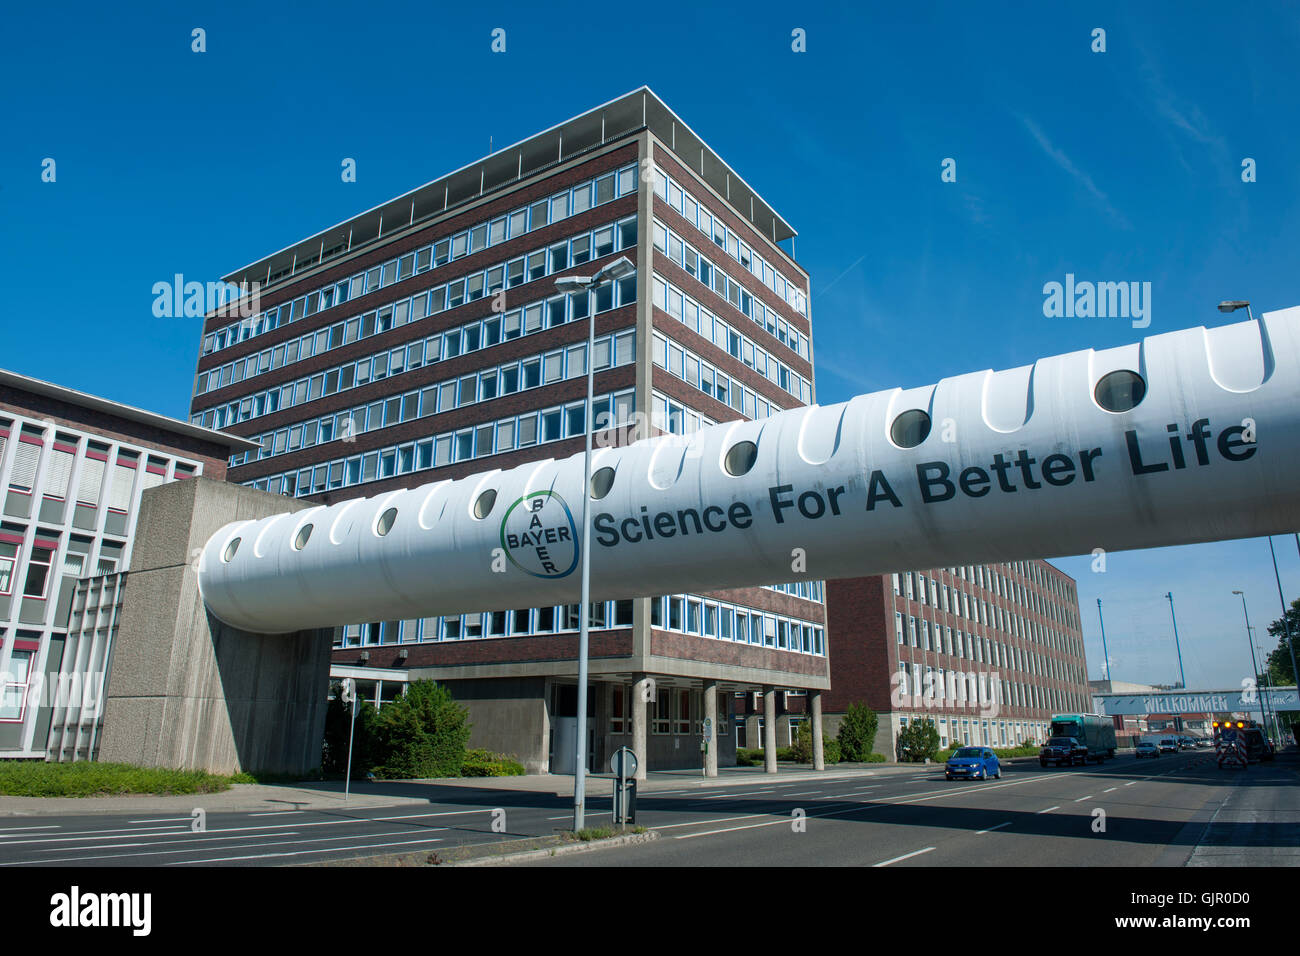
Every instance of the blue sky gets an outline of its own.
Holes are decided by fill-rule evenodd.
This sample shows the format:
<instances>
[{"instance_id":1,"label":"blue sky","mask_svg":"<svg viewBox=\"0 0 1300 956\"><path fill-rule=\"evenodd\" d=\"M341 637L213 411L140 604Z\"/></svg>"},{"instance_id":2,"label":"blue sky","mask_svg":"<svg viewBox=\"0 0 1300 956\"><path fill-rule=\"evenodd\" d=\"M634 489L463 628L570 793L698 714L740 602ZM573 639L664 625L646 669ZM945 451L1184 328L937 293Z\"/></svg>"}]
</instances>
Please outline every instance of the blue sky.
<instances>
[{"instance_id":1,"label":"blue sky","mask_svg":"<svg viewBox=\"0 0 1300 956\"><path fill-rule=\"evenodd\" d=\"M1146 334L1230 321L1213 308L1223 298L1251 298L1257 312L1300 305L1293 236L1298 204L1300 13L1292 3L1176 3L1059 5L946 2L902 5L662 4L596 8L579 4L348 4L326 1L269 11L262 3L64 4L56 10L8 7L0 24L0 256L7 282L0 314L0 366L173 415L185 416L195 363L199 320L153 318L151 285L179 273L206 281L486 154L489 140L504 145L647 83L799 230L797 257L811 274L818 398L825 403L893 385L922 385L953 373L1026 364L1043 355L1127 343L1140 335L1123 319L1045 319L1042 284L1077 277L1152 282L1152 323ZM1249 673L1240 604L1230 589L1244 588L1259 632L1280 610L1265 540L1111 555L1104 575L1079 558L1055 562L1078 579L1091 678L1099 676L1102 657L1095 600L1102 597L1115 678L1167 682L1178 677L1165 592L1174 591L1189 685L1226 686ZM1293 537L1276 539L1287 596L1300 593L1300 558ZM341 158L357 159L358 182L341 182ZM207 53L190 52L192 28L207 30ZM506 53L490 52L491 30L506 30ZM955 158L957 182L941 183L940 163ZM791 52L793 29L806 30L807 53ZM1243 158L1256 160L1257 182L1241 182ZM56 183L39 179L46 156L56 160ZM1106 52L1091 52L1096 27L1106 30Z\"/></svg>"}]
</instances>

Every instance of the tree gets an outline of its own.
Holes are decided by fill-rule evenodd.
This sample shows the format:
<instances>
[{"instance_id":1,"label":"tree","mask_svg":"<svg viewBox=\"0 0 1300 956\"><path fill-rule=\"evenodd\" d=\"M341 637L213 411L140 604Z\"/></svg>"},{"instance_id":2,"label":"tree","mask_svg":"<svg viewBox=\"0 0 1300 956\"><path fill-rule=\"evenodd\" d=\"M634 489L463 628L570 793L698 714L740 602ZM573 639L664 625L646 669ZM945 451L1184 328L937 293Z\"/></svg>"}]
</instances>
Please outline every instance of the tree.
<instances>
[{"instance_id":1,"label":"tree","mask_svg":"<svg viewBox=\"0 0 1300 956\"><path fill-rule=\"evenodd\" d=\"M796 763L814 763L812 725L811 719L799 722L792 744L792 748ZM825 764L833 764L841 761L841 748L836 739L823 736L823 759Z\"/></svg>"},{"instance_id":2,"label":"tree","mask_svg":"<svg viewBox=\"0 0 1300 956\"><path fill-rule=\"evenodd\" d=\"M378 775L394 778L422 778L460 776L470 734L467 709L456 703L446 688L429 679L409 683L405 694L385 706L376 717L376 733L382 755L382 764L374 769Z\"/></svg>"},{"instance_id":3,"label":"tree","mask_svg":"<svg viewBox=\"0 0 1300 956\"><path fill-rule=\"evenodd\" d=\"M921 762L928 758L934 758L938 752L940 741L939 734L932 720L927 719L921 720L914 719L900 732L899 743L903 761Z\"/></svg>"},{"instance_id":4,"label":"tree","mask_svg":"<svg viewBox=\"0 0 1300 956\"><path fill-rule=\"evenodd\" d=\"M878 725L878 718L875 712L862 701L850 705L840 724L837 737L840 747L842 760L852 762L866 762L872 754Z\"/></svg>"},{"instance_id":5,"label":"tree","mask_svg":"<svg viewBox=\"0 0 1300 956\"><path fill-rule=\"evenodd\" d=\"M1268 625L1267 632L1278 639L1278 647L1269 654L1266 660L1266 670L1270 681L1276 685L1294 685L1295 677L1286 627L1281 617ZM1292 639L1300 636L1300 598L1297 598L1286 612L1286 622L1289 626Z\"/></svg>"}]
</instances>

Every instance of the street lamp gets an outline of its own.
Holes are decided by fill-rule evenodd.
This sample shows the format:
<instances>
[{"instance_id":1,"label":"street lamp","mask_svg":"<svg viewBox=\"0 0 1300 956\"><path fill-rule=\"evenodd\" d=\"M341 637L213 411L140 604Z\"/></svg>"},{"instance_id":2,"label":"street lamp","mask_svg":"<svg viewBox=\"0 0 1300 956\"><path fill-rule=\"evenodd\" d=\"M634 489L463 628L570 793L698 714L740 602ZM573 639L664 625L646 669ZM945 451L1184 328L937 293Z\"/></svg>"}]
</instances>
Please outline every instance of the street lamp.
<instances>
[{"instance_id":1,"label":"street lamp","mask_svg":"<svg viewBox=\"0 0 1300 956\"><path fill-rule=\"evenodd\" d=\"M1254 653L1254 646L1251 634L1252 629L1249 620L1244 591L1234 589L1231 593L1241 596L1247 632L1248 643L1256 684L1256 690L1258 694L1259 674ZM1261 694L1259 701L1262 722L1267 722L1264 707L1264 700Z\"/></svg>"},{"instance_id":2,"label":"street lamp","mask_svg":"<svg viewBox=\"0 0 1300 956\"><path fill-rule=\"evenodd\" d=\"M1270 551L1274 568L1277 587L1281 605L1283 630L1286 638L1292 662L1293 672L1298 687L1300 687L1300 670L1296 669L1295 641L1291 631L1287 605L1283 593L1276 555L1271 534L1269 538ZM1300 548L1300 534L1296 539Z\"/></svg>"},{"instance_id":3,"label":"street lamp","mask_svg":"<svg viewBox=\"0 0 1300 956\"><path fill-rule=\"evenodd\" d=\"M1243 308L1247 310L1249 318L1254 321L1253 313L1251 310L1251 303L1246 300L1225 300L1218 304L1218 310L1224 313L1230 313Z\"/></svg>"},{"instance_id":4,"label":"street lamp","mask_svg":"<svg viewBox=\"0 0 1300 956\"><path fill-rule=\"evenodd\" d=\"M1108 683L1110 691L1114 692L1111 670L1104 629L1104 618L1102 614L1102 602L1100 598L1096 598L1097 602L1102 641L1103 641L1103 655L1105 667L1105 677Z\"/></svg>"},{"instance_id":5,"label":"street lamp","mask_svg":"<svg viewBox=\"0 0 1300 956\"><path fill-rule=\"evenodd\" d=\"M1186 684L1177 629L1173 598L1171 592L1167 592L1165 596L1169 600L1173 625L1173 629L1180 668L1180 678L1182 687L1186 690Z\"/></svg>"},{"instance_id":6,"label":"street lamp","mask_svg":"<svg viewBox=\"0 0 1300 956\"><path fill-rule=\"evenodd\" d=\"M582 512L580 626L574 797L574 832L583 830L585 819L586 732L590 597L590 521L593 389L594 385L594 341L595 309L588 308L589 323L586 356L587 383L584 416L585 446ZM590 291L606 283L620 280L636 273L636 265L624 255L606 265L591 276L567 276L556 279L557 291L568 294Z\"/></svg>"}]
</instances>

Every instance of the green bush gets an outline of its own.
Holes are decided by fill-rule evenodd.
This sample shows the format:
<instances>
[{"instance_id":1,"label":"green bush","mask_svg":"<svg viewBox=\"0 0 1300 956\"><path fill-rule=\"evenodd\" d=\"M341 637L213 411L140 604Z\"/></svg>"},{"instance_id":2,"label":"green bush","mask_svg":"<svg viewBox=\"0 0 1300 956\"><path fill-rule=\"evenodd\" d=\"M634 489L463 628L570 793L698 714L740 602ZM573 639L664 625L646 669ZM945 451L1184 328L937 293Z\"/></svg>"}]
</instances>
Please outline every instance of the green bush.
<instances>
[{"instance_id":1,"label":"green bush","mask_svg":"<svg viewBox=\"0 0 1300 956\"><path fill-rule=\"evenodd\" d=\"M467 751L460 774L465 777L497 777L527 774L524 766L506 755L479 749Z\"/></svg>"},{"instance_id":2,"label":"green bush","mask_svg":"<svg viewBox=\"0 0 1300 956\"><path fill-rule=\"evenodd\" d=\"M405 694L385 706L375 719L375 733L383 759L374 769L375 775L392 779L410 779L460 776L466 756L466 747L470 734L467 709L453 701L450 691L433 681L421 680L409 683Z\"/></svg>"},{"instance_id":3,"label":"green bush","mask_svg":"<svg viewBox=\"0 0 1300 956\"><path fill-rule=\"evenodd\" d=\"M922 762L926 759L935 759L939 751L939 734L934 722L928 719L914 719L901 731L898 740L901 762Z\"/></svg>"},{"instance_id":4,"label":"green bush","mask_svg":"<svg viewBox=\"0 0 1300 956\"><path fill-rule=\"evenodd\" d=\"M764 760L764 753L762 749L746 748L738 748L736 752L736 761L738 766L758 766L763 764Z\"/></svg>"},{"instance_id":5,"label":"green bush","mask_svg":"<svg viewBox=\"0 0 1300 956\"><path fill-rule=\"evenodd\" d=\"M128 764L95 762L50 763L40 760L0 760L0 795L39 797L80 797L137 794L171 795L213 793L229 789L232 778L197 770L182 770L133 766Z\"/></svg>"},{"instance_id":6,"label":"green bush","mask_svg":"<svg viewBox=\"0 0 1300 956\"><path fill-rule=\"evenodd\" d=\"M811 721L803 721L798 726L792 748L796 762L813 764L813 741L811 725ZM823 735L823 756L826 764L839 763L841 753L838 741Z\"/></svg>"},{"instance_id":7,"label":"green bush","mask_svg":"<svg viewBox=\"0 0 1300 956\"><path fill-rule=\"evenodd\" d=\"M840 724L837 738L843 761L866 762L871 760L878 724L878 717L864 702L857 702L850 705Z\"/></svg>"}]
</instances>

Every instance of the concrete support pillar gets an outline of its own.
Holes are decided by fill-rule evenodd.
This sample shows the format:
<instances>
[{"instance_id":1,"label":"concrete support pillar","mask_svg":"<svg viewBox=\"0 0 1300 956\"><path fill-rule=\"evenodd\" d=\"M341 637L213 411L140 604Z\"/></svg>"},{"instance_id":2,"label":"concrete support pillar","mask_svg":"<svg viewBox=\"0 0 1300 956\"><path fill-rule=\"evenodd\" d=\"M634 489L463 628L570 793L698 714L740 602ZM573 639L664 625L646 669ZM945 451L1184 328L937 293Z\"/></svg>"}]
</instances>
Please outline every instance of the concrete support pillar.
<instances>
[{"instance_id":1,"label":"concrete support pillar","mask_svg":"<svg viewBox=\"0 0 1300 956\"><path fill-rule=\"evenodd\" d=\"M718 686L716 681L705 681L703 690L705 723L709 729L705 736L705 741L707 749L705 763L705 776L710 777L716 777L718 773L717 743L718 739Z\"/></svg>"},{"instance_id":2,"label":"concrete support pillar","mask_svg":"<svg viewBox=\"0 0 1300 956\"><path fill-rule=\"evenodd\" d=\"M764 697L764 739L765 771L770 774L775 774L777 770L776 743L776 729L777 715L775 697L775 687L766 684L763 689Z\"/></svg>"},{"instance_id":3,"label":"concrete support pillar","mask_svg":"<svg viewBox=\"0 0 1300 956\"><path fill-rule=\"evenodd\" d=\"M255 634L228 626L206 611L191 560L212 534L231 521L264 517L309 507L310 503L201 477L166 484L143 493L131 565L127 575L107 690L99 759L151 766L205 770L227 774L242 770L302 774L320 765L333 629L305 630L290 634Z\"/></svg>"},{"instance_id":4,"label":"concrete support pillar","mask_svg":"<svg viewBox=\"0 0 1300 956\"><path fill-rule=\"evenodd\" d=\"M635 780L644 781L648 770L647 731L649 699L653 685L653 679L644 675L633 685L633 698L630 704L632 723L632 736L631 747L637 758L638 765Z\"/></svg>"},{"instance_id":5,"label":"concrete support pillar","mask_svg":"<svg viewBox=\"0 0 1300 956\"><path fill-rule=\"evenodd\" d=\"M823 738L822 696L820 691L811 691L811 708L813 767L817 772L825 769Z\"/></svg>"}]
</instances>

